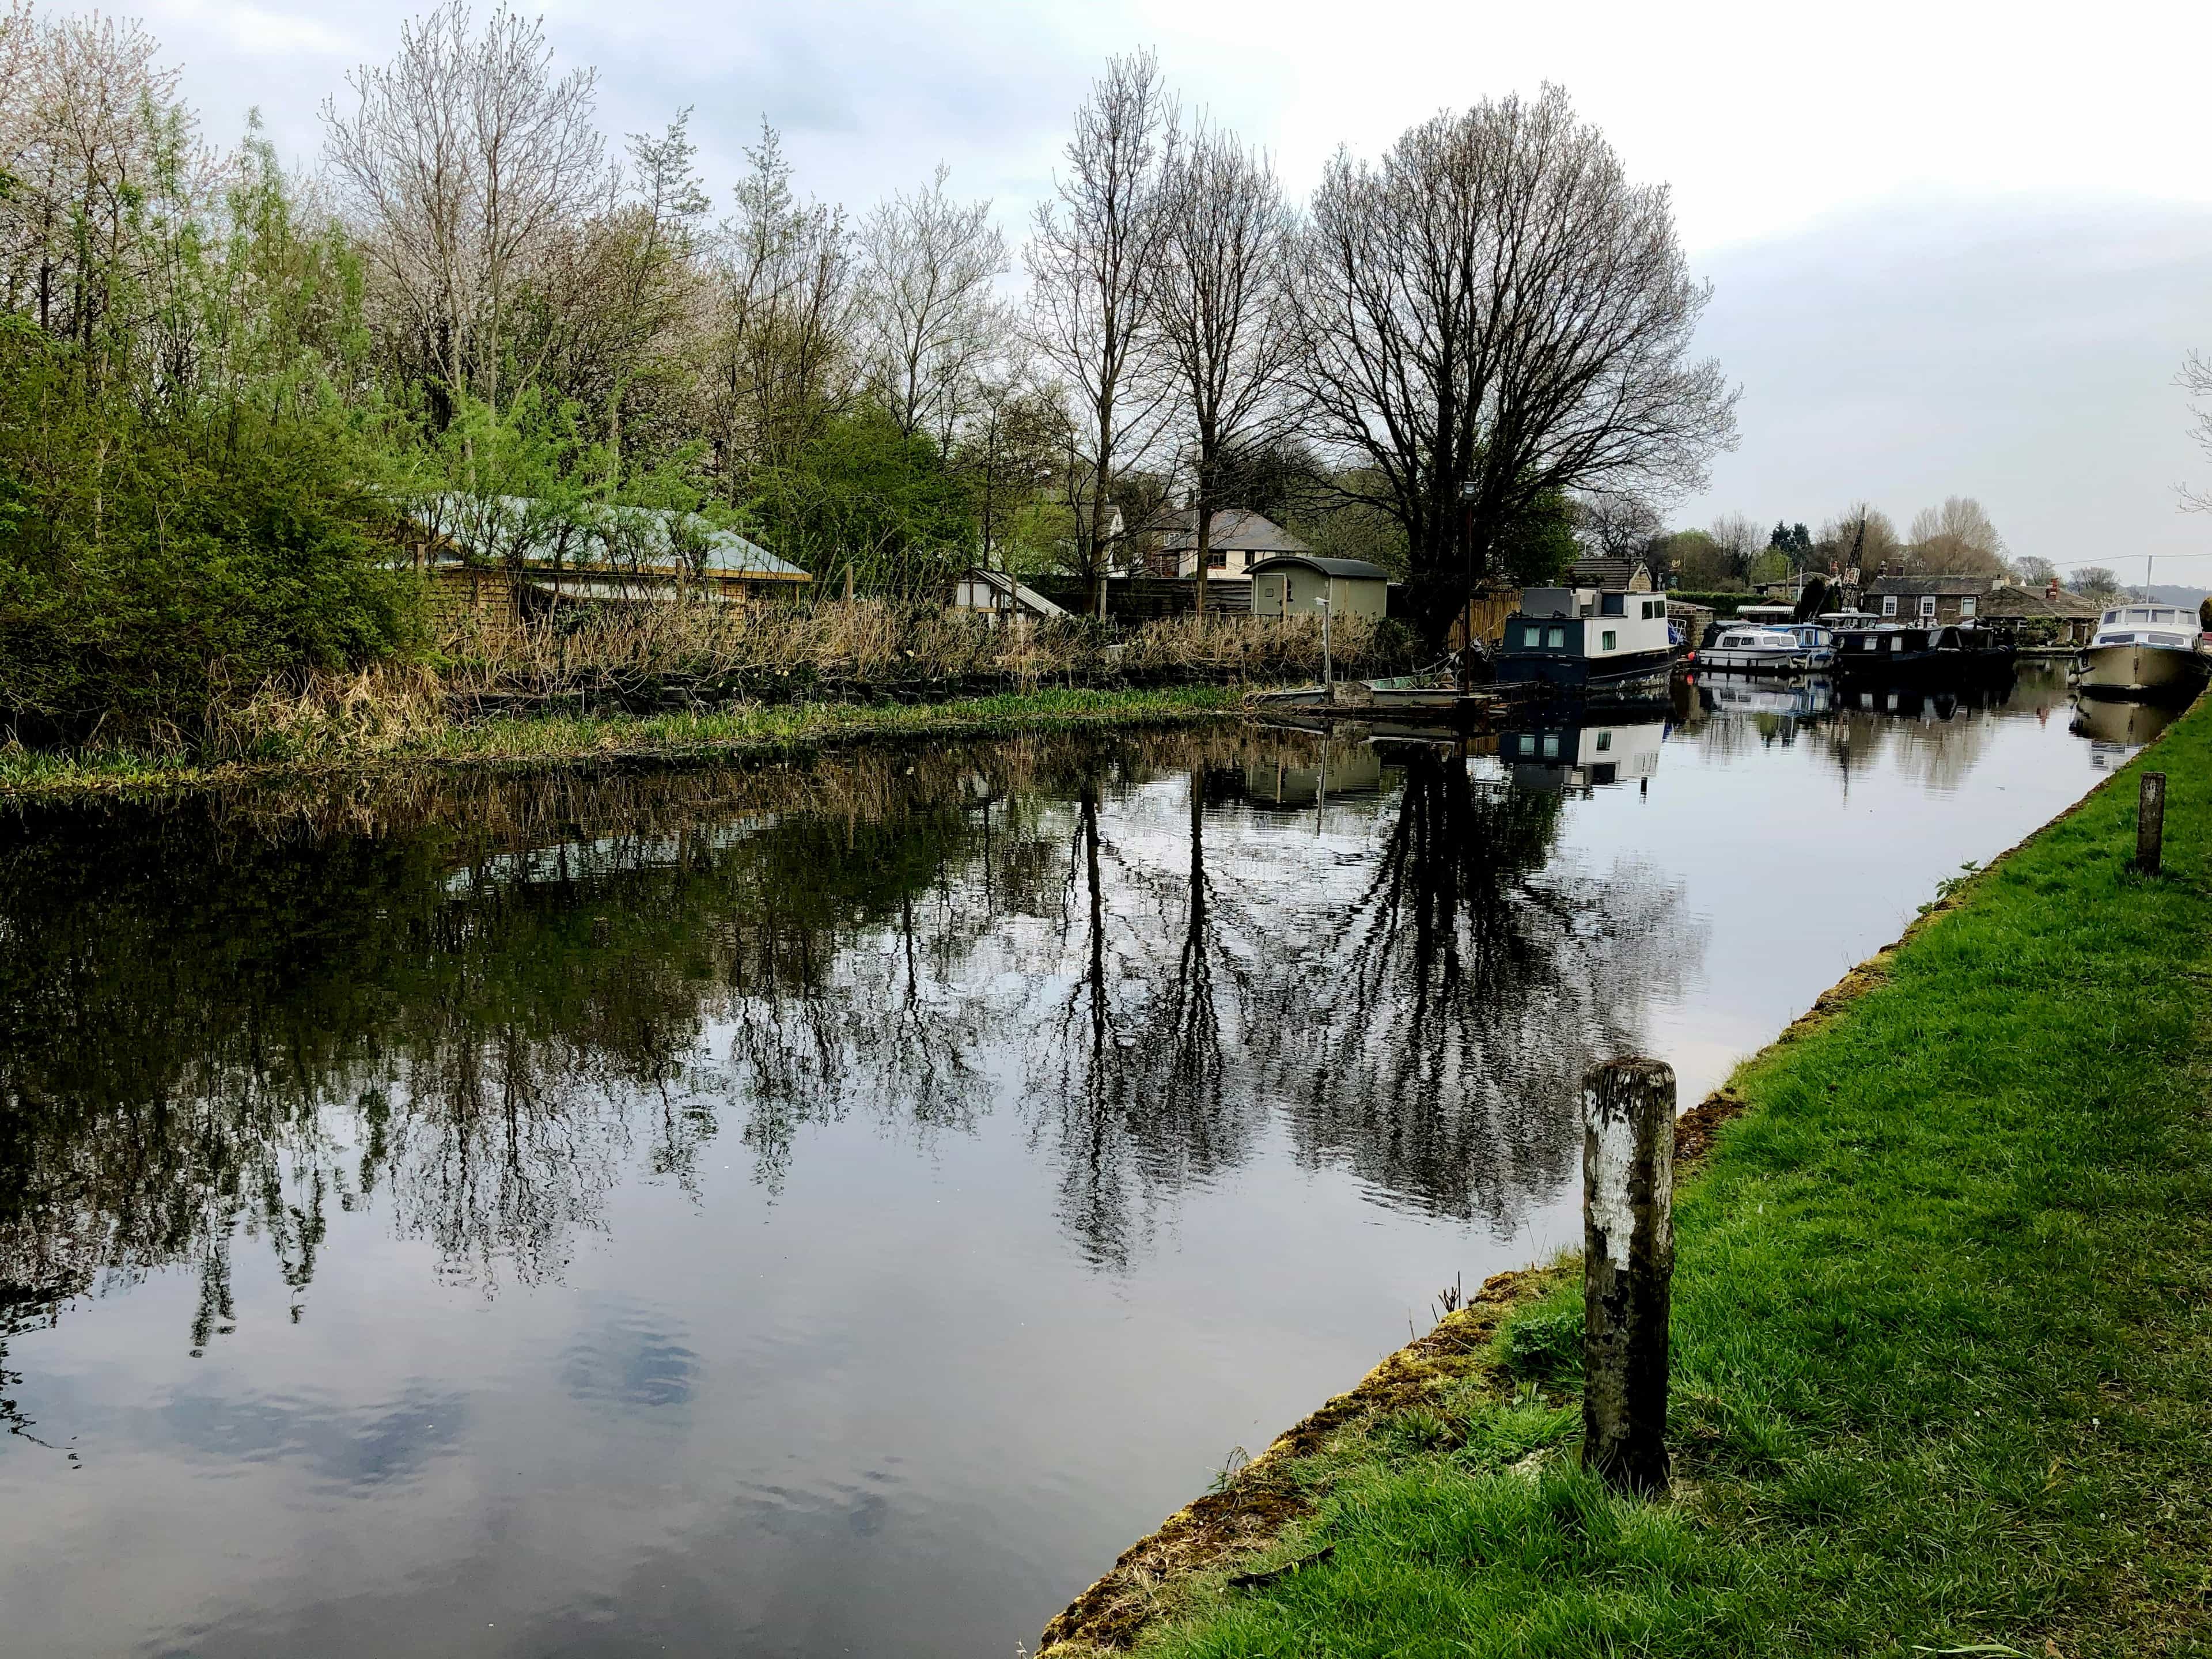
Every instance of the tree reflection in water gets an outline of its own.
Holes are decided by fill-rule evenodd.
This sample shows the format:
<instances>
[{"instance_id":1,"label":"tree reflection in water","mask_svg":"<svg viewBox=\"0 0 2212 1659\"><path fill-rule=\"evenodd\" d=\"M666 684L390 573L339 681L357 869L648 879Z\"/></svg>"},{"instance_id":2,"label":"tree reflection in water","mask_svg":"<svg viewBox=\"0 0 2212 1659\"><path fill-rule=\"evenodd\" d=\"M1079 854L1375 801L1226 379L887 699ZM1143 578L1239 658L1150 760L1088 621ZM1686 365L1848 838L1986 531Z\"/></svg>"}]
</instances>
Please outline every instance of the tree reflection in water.
<instances>
[{"instance_id":1,"label":"tree reflection in water","mask_svg":"<svg viewBox=\"0 0 2212 1659\"><path fill-rule=\"evenodd\" d=\"M556 1274L631 1171L694 1192L703 1150L733 1126L769 1188L787 1178L804 1127L862 1114L896 1136L969 1132L1012 1095L1033 1143L1052 1158L1064 1224L1102 1266L1128 1261L1155 1210L1184 1188L1249 1161L1277 1124L1300 1160L1348 1167L1381 1199L1511 1226L1533 1197L1570 1180L1574 1080L1589 1057L1632 1036L1640 1002L1691 940L1667 890L1632 868L1595 880L1553 859L1559 803L1477 780L1461 758L1422 749L1349 805L1311 796L1314 836L1277 833L1276 804L1247 801L1243 780L1316 759L1310 739L1234 728L1130 738L1030 739L721 776L404 785L391 797L230 800L173 810L40 814L15 823L1 848L0 1314L20 1324L105 1284L185 1265L203 1286L190 1340L200 1347L231 1324L234 1241L251 1233L275 1255L301 1317L332 1213L374 1204L485 1288Z\"/></svg>"}]
</instances>

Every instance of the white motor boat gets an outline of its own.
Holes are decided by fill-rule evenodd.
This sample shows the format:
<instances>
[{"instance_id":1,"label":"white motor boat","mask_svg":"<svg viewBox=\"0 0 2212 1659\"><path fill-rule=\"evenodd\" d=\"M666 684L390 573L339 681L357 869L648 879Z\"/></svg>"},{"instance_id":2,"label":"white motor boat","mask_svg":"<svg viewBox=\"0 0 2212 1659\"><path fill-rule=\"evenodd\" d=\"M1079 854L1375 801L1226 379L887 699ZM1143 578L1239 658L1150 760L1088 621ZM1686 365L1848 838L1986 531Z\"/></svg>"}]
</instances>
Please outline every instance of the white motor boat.
<instances>
[{"instance_id":1,"label":"white motor boat","mask_svg":"<svg viewBox=\"0 0 2212 1659\"><path fill-rule=\"evenodd\" d=\"M2126 605L2105 611L2094 636L2076 659L2077 689L2092 696L2191 697L2203 688L2212 672L2196 613L2174 607L2154 605Z\"/></svg>"},{"instance_id":2,"label":"white motor boat","mask_svg":"<svg viewBox=\"0 0 2212 1659\"><path fill-rule=\"evenodd\" d=\"M1833 661L1833 648L1825 641L1826 630L1814 629L1810 632L1824 636L1821 646L1808 645L1797 631L1785 628L1753 626L1723 629L1696 653L1696 663L1698 669L1741 673L1801 673Z\"/></svg>"}]
</instances>

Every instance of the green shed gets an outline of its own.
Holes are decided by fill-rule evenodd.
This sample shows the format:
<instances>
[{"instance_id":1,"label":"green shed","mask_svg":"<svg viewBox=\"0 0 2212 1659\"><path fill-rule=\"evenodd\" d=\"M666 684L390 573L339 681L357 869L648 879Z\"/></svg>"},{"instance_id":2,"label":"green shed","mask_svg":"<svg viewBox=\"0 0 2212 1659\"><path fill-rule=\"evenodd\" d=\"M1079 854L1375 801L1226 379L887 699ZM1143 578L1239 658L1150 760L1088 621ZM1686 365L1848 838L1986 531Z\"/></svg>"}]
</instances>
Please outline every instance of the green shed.
<instances>
[{"instance_id":1,"label":"green shed","mask_svg":"<svg viewBox=\"0 0 2212 1659\"><path fill-rule=\"evenodd\" d=\"M1364 561L1300 554L1279 554L1251 566L1253 614L1256 617L1318 616L1322 599L1328 598L1331 615L1339 617L1358 616L1380 621L1387 614L1388 575L1382 568Z\"/></svg>"}]
</instances>

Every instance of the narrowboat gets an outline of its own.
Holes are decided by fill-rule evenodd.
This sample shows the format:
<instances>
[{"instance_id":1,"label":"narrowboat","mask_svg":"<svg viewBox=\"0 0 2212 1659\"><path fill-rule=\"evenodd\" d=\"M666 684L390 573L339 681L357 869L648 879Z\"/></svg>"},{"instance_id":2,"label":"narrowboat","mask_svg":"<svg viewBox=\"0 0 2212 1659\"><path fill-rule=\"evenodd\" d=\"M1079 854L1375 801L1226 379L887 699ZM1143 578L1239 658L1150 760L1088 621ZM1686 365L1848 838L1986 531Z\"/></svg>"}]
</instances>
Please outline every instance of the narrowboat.
<instances>
[{"instance_id":1,"label":"narrowboat","mask_svg":"<svg viewBox=\"0 0 2212 1659\"><path fill-rule=\"evenodd\" d=\"M1834 635L1836 672L1845 677L1901 684L1937 681L1952 684L2007 675L2014 665L2014 647L1986 629L1951 625L1917 627L1887 624L1873 628L1838 630Z\"/></svg>"},{"instance_id":2,"label":"narrowboat","mask_svg":"<svg viewBox=\"0 0 2212 1659\"><path fill-rule=\"evenodd\" d=\"M1666 675L1677 649L1663 594L1536 586L1524 591L1521 608L1508 617L1494 663L1498 684L1535 684L1567 689L1616 687Z\"/></svg>"},{"instance_id":3,"label":"narrowboat","mask_svg":"<svg viewBox=\"0 0 2212 1659\"><path fill-rule=\"evenodd\" d=\"M2077 689L2091 696L2191 697L2204 686L2212 661L2208 661L2197 615L2174 607L2130 605L2106 611L2089 644L2081 652L2076 663Z\"/></svg>"}]
</instances>

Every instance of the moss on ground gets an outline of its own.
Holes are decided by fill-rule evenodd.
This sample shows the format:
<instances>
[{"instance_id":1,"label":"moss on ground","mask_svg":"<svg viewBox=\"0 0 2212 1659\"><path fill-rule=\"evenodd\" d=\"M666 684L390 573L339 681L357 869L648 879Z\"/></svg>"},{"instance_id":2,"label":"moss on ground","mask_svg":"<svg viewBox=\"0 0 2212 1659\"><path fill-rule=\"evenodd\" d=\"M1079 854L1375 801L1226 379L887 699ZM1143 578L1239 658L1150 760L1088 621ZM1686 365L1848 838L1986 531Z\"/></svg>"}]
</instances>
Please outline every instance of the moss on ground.
<instances>
[{"instance_id":1,"label":"moss on ground","mask_svg":"<svg viewBox=\"0 0 2212 1659\"><path fill-rule=\"evenodd\" d=\"M1194 1553L1182 1571L1126 1574L1115 1620L1055 1622L1062 1652L1130 1644L1157 1656L2012 1654L2212 1655L2212 702L2108 785L1972 882L1737 1076L1692 1134L1712 1149L1679 1199L1673 1414L1677 1485L1662 1503L1622 1500L1580 1472L1572 1330L1579 1286L1565 1279L1522 1286L1481 1352L1263 1459L1249 1473L1280 1496L1277 1522L1234 1548ZM2131 870L2136 769L2167 772L2166 872L2151 878Z\"/></svg>"}]
</instances>

